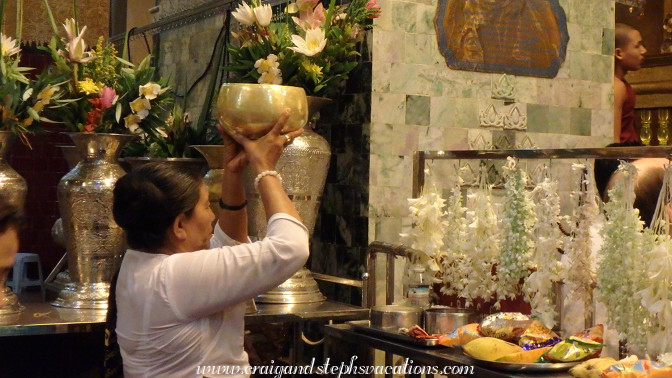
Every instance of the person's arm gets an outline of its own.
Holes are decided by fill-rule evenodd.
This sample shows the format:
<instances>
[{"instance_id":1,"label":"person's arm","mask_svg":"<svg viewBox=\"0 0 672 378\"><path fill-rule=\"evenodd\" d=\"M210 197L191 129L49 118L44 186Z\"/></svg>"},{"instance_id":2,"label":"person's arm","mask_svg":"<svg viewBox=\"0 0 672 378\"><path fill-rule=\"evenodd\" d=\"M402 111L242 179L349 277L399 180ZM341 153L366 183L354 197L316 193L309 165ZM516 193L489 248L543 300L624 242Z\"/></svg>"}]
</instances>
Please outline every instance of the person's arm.
<instances>
[{"instance_id":1,"label":"person's arm","mask_svg":"<svg viewBox=\"0 0 672 378\"><path fill-rule=\"evenodd\" d=\"M247 162L256 176L263 172L273 171L278 160L288 140L291 141L302 133L303 129L296 130L285 134L280 133L288 118L291 110L286 109L282 116L270 131L262 137L256 140L251 140L240 135L232 135L233 139L243 147L244 151L244 158ZM266 175L258 180L258 189L265 209L267 221L273 215L277 213L285 213L300 221L302 221L296 209L291 201L286 194L278 177L274 175ZM233 159L243 158L240 155Z\"/></svg>"},{"instance_id":2,"label":"person's arm","mask_svg":"<svg viewBox=\"0 0 672 378\"><path fill-rule=\"evenodd\" d=\"M614 76L614 118L613 139L616 143L620 142L620 138L622 123L622 116L623 106L625 102L627 95L625 84L621 80Z\"/></svg>"}]
</instances>

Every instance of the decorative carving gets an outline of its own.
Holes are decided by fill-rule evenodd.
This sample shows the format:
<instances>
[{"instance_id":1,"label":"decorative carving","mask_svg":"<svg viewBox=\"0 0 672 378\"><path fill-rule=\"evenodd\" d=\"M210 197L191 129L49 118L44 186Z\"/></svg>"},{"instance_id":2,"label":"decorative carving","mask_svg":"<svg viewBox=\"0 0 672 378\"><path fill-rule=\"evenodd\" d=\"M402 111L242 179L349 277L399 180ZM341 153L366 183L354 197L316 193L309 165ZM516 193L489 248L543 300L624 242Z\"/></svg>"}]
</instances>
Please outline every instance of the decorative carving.
<instances>
[{"instance_id":1,"label":"decorative carving","mask_svg":"<svg viewBox=\"0 0 672 378\"><path fill-rule=\"evenodd\" d=\"M480 112L480 127L489 127L504 128L504 121L502 116L495 108L494 104L489 104L489 106L485 109Z\"/></svg>"},{"instance_id":2,"label":"decorative carving","mask_svg":"<svg viewBox=\"0 0 672 378\"><path fill-rule=\"evenodd\" d=\"M525 130L527 129L527 116L519 108L517 104L513 104L511 107L509 112L503 116L504 129Z\"/></svg>"},{"instance_id":3,"label":"decorative carving","mask_svg":"<svg viewBox=\"0 0 672 378\"><path fill-rule=\"evenodd\" d=\"M496 80L493 79L491 83L491 97L494 99L500 99L508 101L515 101L515 77L507 74L503 74Z\"/></svg>"}]
</instances>

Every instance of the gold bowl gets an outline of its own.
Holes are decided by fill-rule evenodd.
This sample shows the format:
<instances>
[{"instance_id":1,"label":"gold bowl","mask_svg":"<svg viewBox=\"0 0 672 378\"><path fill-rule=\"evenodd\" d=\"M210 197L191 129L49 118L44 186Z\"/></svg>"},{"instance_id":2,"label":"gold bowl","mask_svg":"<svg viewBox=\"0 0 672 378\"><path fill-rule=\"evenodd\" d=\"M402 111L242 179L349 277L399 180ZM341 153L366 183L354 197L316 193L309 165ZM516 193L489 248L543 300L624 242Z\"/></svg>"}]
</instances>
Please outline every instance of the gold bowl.
<instances>
[{"instance_id":1,"label":"gold bowl","mask_svg":"<svg viewBox=\"0 0 672 378\"><path fill-rule=\"evenodd\" d=\"M306 95L304 89L297 87L265 84L226 83L221 87L217 101L216 110L216 117L227 133L232 134L234 131L252 139L258 138L266 134L278 120L285 108L290 108L292 111L289 118L282 131L284 133L302 128L308 121L308 107Z\"/></svg>"}]
</instances>

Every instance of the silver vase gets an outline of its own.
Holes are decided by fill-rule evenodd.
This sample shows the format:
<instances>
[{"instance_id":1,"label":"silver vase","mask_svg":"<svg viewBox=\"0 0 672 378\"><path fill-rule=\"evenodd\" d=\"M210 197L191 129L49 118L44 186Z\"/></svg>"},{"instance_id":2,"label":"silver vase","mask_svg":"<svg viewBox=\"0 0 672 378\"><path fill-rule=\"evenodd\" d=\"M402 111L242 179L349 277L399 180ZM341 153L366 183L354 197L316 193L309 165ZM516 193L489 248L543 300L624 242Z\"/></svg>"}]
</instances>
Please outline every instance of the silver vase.
<instances>
[{"instance_id":1,"label":"silver vase","mask_svg":"<svg viewBox=\"0 0 672 378\"><path fill-rule=\"evenodd\" d=\"M331 150L328 141L313 131L311 125L307 125L302 135L294 139L293 143L287 146L276 165L276 169L281 175L283 179L283 186L296 208L311 236L314 230L323 190L325 185L331 156ZM304 267L278 287L258 296L255 301L262 303L310 303L323 301L325 298L321 293L310 271ZM253 184L255 175L248 169L244 174L244 181L248 198L248 211L250 235L263 238L266 231L266 216L260 196ZM311 117L330 100L314 97L308 97L309 113Z\"/></svg>"},{"instance_id":2,"label":"silver vase","mask_svg":"<svg viewBox=\"0 0 672 378\"><path fill-rule=\"evenodd\" d=\"M23 211L27 190L27 184L23 177L16 172L6 161L6 155L15 139L15 135L10 131L0 131L0 193L7 197L8 201L16 206ZM4 298L0 304L0 323L5 323L4 320L8 320L8 324L12 322L9 319L20 313L25 309L19 302L18 298L6 284L7 275L9 270L0 273L0 288L3 292Z\"/></svg>"},{"instance_id":3,"label":"silver vase","mask_svg":"<svg viewBox=\"0 0 672 378\"><path fill-rule=\"evenodd\" d=\"M59 181L57 191L71 281L60 293L58 297L52 304L57 307L106 309L110 283L126 248L124 231L114 222L112 213L113 189L117 180L126 173L116 161L122 148L134 137L129 135L85 133L69 133L83 159Z\"/></svg>"},{"instance_id":4,"label":"silver vase","mask_svg":"<svg viewBox=\"0 0 672 378\"><path fill-rule=\"evenodd\" d=\"M46 288L57 293L64 289L71 281L69 269L61 270L63 265L60 261L55 268L58 272L55 278L50 282L45 282ZM58 145L67 163L69 171L73 169L82 159L79 150L75 145ZM52 239L59 245L65 248L65 236L63 232L62 218L58 218L52 227L51 232ZM53 272L48 276L52 277Z\"/></svg>"}]
</instances>

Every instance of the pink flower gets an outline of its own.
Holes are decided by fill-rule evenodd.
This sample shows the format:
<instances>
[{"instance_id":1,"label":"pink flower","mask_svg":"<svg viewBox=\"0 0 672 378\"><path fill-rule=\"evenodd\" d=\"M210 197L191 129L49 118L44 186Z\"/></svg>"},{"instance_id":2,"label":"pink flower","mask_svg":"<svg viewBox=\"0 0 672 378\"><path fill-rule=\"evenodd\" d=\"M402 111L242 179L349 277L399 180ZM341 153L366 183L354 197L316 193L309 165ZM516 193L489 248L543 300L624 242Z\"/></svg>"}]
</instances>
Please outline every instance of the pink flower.
<instances>
[{"instance_id":1,"label":"pink flower","mask_svg":"<svg viewBox=\"0 0 672 378\"><path fill-rule=\"evenodd\" d=\"M371 13L369 17L372 18L377 18L379 17L381 12L380 7L381 6L376 3L376 0L369 0L365 6L366 9L375 11Z\"/></svg>"},{"instance_id":2,"label":"pink flower","mask_svg":"<svg viewBox=\"0 0 672 378\"><path fill-rule=\"evenodd\" d=\"M320 2L313 10L301 11L300 14L300 18L292 17L295 23L304 30L317 28L323 25L326 20L324 12L323 6Z\"/></svg>"},{"instance_id":3,"label":"pink flower","mask_svg":"<svg viewBox=\"0 0 672 378\"><path fill-rule=\"evenodd\" d=\"M113 105L116 94L115 90L112 88L105 86L101 91L101 105L103 110L109 108Z\"/></svg>"}]
</instances>

